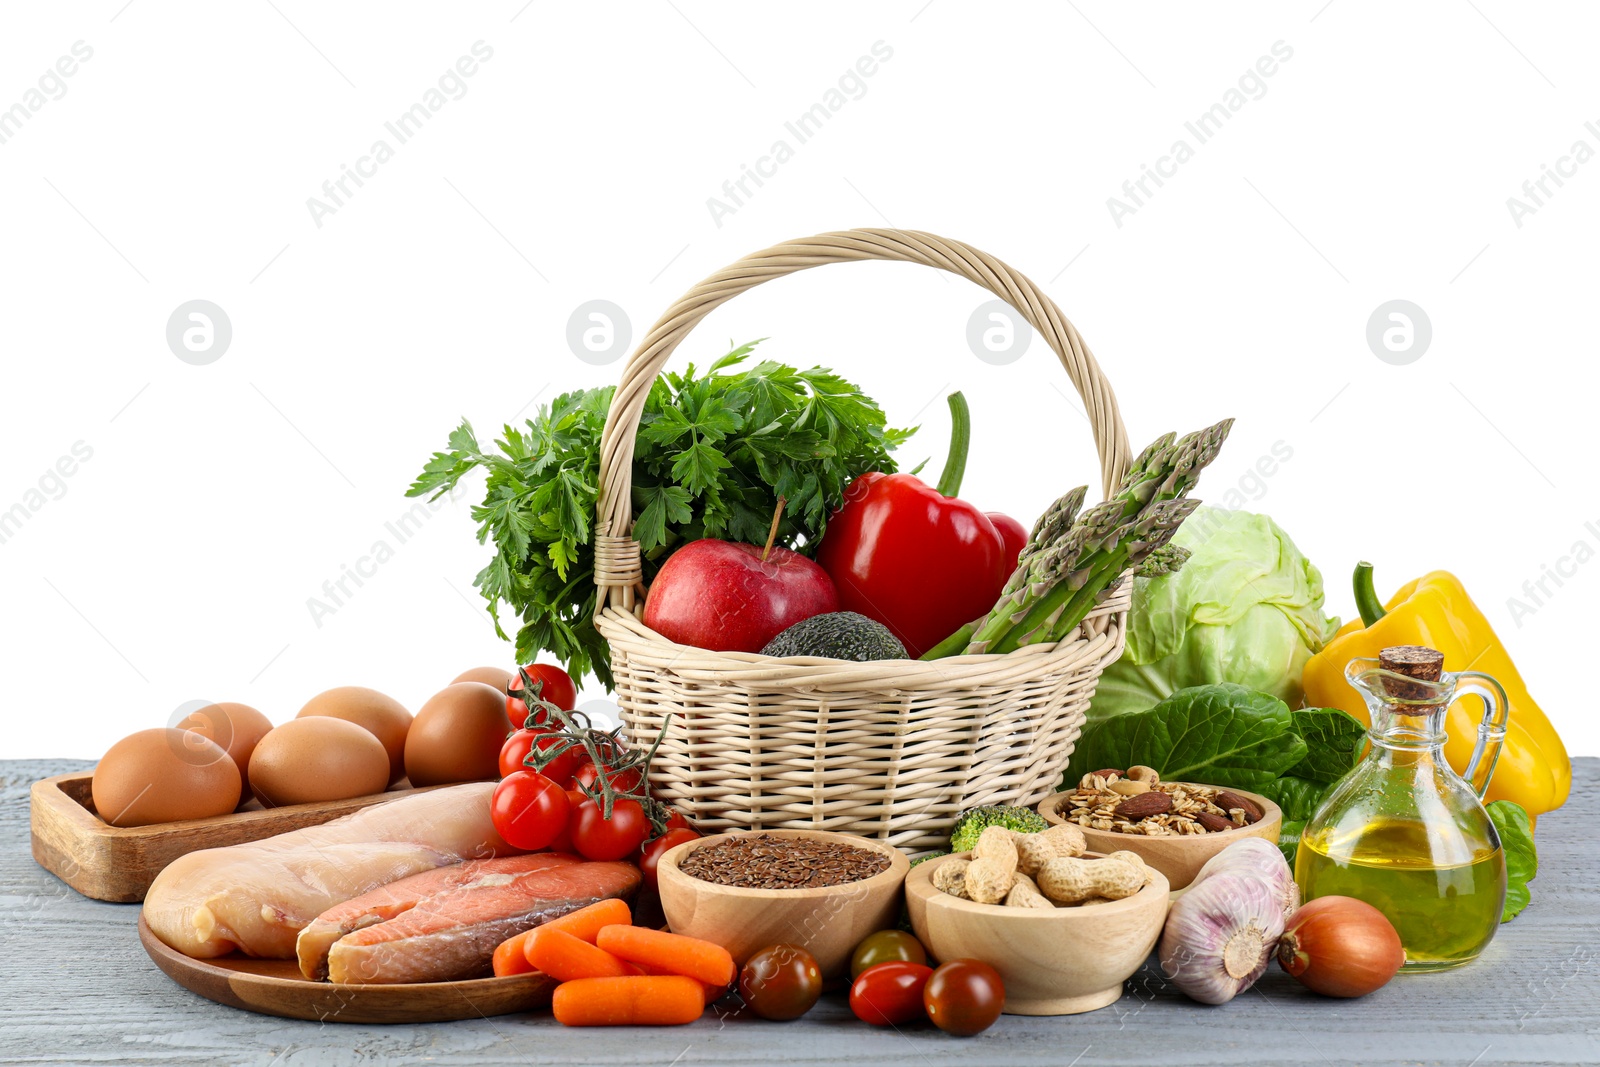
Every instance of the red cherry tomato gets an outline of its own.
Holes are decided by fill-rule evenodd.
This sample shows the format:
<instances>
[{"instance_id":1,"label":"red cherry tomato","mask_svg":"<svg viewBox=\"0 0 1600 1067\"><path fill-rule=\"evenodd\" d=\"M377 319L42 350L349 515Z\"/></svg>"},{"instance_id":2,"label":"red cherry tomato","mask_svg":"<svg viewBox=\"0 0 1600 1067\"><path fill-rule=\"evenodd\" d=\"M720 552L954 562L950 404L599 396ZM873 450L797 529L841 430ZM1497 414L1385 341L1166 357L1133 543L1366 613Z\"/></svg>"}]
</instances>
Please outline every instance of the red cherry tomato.
<instances>
[{"instance_id":1,"label":"red cherry tomato","mask_svg":"<svg viewBox=\"0 0 1600 1067\"><path fill-rule=\"evenodd\" d=\"M535 731L519 729L508 736L500 752L499 759L499 771L502 779L518 771L529 769L524 761L539 734Z\"/></svg>"},{"instance_id":2,"label":"red cherry tomato","mask_svg":"<svg viewBox=\"0 0 1600 1067\"><path fill-rule=\"evenodd\" d=\"M611 861L624 859L639 849L650 831L650 824L638 801L626 799L615 801L610 819L603 818L601 806L591 799L585 799L575 812L572 830L573 842L579 854L590 860Z\"/></svg>"},{"instance_id":3,"label":"red cherry tomato","mask_svg":"<svg viewBox=\"0 0 1600 1067\"><path fill-rule=\"evenodd\" d=\"M624 793L636 793L642 783L642 777L638 768L631 768L619 773L607 765L607 780L615 792ZM600 771L592 761L585 760L574 774L573 779L575 786L592 787L596 785L600 777Z\"/></svg>"},{"instance_id":4,"label":"red cherry tomato","mask_svg":"<svg viewBox=\"0 0 1600 1067\"><path fill-rule=\"evenodd\" d=\"M986 1030L1000 1017L1005 1001L1004 984L998 972L989 964L974 959L959 959L945 963L935 970L924 987L922 998L927 1015L939 1029L956 1036L971 1036Z\"/></svg>"},{"instance_id":5,"label":"red cherry tomato","mask_svg":"<svg viewBox=\"0 0 1600 1067\"><path fill-rule=\"evenodd\" d=\"M669 809L669 813L666 822L666 830L669 831L676 829L695 829L686 816L674 809Z\"/></svg>"},{"instance_id":6,"label":"red cherry tomato","mask_svg":"<svg viewBox=\"0 0 1600 1067\"><path fill-rule=\"evenodd\" d=\"M923 1017L923 990L934 970L926 965L903 961L878 963L861 972L850 986L849 1004L855 1015L863 1021L879 1026L901 1025Z\"/></svg>"},{"instance_id":7,"label":"red cherry tomato","mask_svg":"<svg viewBox=\"0 0 1600 1067\"><path fill-rule=\"evenodd\" d=\"M752 955L741 970L739 981L739 992L746 1005L761 1018L778 1021L792 1020L806 1013L815 1005L822 991L821 971L814 957L803 948L788 943L766 947Z\"/></svg>"},{"instance_id":8,"label":"red cherry tomato","mask_svg":"<svg viewBox=\"0 0 1600 1067\"><path fill-rule=\"evenodd\" d=\"M572 787L574 775L584 759L584 748L580 745L570 745L563 752L541 768L540 772L549 778L564 790ZM543 752L563 742L554 736L536 734L530 743L534 749Z\"/></svg>"},{"instance_id":9,"label":"red cherry tomato","mask_svg":"<svg viewBox=\"0 0 1600 1067\"><path fill-rule=\"evenodd\" d=\"M506 842L516 848L532 851L546 848L566 829L569 811L569 798L559 786L543 775L529 770L520 770L505 778L495 789L491 804L491 819L496 830Z\"/></svg>"},{"instance_id":10,"label":"red cherry tomato","mask_svg":"<svg viewBox=\"0 0 1600 1067\"><path fill-rule=\"evenodd\" d=\"M1004 543L1004 557L1006 561L1006 572L1008 576L1016 567L1018 559L1028 540L1028 532L1017 519L1000 512L987 512L986 516L1001 535Z\"/></svg>"},{"instance_id":11,"label":"red cherry tomato","mask_svg":"<svg viewBox=\"0 0 1600 1067\"><path fill-rule=\"evenodd\" d=\"M656 890L658 882L658 867L661 856L670 849L685 842L699 839L700 835L693 830L680 828L668 830L665 834L643 845L637 862L646 887Z\"/></svg>"},{"instance_id":12,"label":"red cherry tomato","mask_svg":"<svg viewBox=\"0 0 1600 1067\"><path fill-rule=\"evenodd\" d=\"M543 683L540 693L540 698L553 704L565 711L573 711L576 706L576 688L570 676L558 666L543 664L534 664L523 668L535 683ZM522 682L520 674L515 674L507 690L514 696L519 714L512 713L512 720L519 723L527 717L526 703L521 699Z\"/></svg>"}]
</instances>

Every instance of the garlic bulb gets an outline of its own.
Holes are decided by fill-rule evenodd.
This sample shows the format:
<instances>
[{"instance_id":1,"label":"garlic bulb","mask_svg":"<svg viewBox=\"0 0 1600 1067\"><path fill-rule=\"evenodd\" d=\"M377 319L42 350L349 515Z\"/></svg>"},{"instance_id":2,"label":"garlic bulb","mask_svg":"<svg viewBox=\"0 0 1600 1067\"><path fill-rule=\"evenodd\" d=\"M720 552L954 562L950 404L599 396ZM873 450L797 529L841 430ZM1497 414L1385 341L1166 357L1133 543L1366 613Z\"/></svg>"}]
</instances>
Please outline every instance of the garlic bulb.
<instances>
[{"instance_id":1,"label":"garlic bulb","mask_svg":"<svg viewBox=\"0 0 1600 1067\"><path fill-rule=\"evenodd\" d=\"M1192 888L1218 872L1229 871L1253 876L1262 880L1278 897L1286 921L1300 905L1300 890L1281 850L1266 839L1252 837L1240 840L1212 857L1198 872L1188 888Z\"/></svg>"},{"instance_id":2,"label":"garlic bulb","mask_svg":"<svg viewBox=\"0 0 1600 1067\"><path fill-rule=\"evenodd\" d=\"M1279 894L1257 875L1245 870L1220 870L1192 884L1171 907L1158 949L1162 969L1182 993L1197 1001L1212 1004L1225 1003L1254 983L1265 971L1284 930L1285 918Z\"/></svg>"}]
</instances>

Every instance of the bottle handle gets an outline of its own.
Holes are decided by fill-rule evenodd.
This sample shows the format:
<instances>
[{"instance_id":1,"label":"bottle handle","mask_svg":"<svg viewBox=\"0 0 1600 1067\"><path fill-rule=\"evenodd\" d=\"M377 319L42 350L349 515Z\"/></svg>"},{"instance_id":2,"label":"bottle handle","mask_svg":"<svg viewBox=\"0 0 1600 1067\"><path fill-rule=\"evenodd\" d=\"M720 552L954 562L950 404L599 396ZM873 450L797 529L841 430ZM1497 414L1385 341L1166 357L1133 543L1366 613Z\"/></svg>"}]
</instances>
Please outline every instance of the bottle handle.
<instances>
[{"instance_id":1,"label":"bottle handle","mask_svg":"<svg viewBox=\"0 0 1600 1067\"><path fill-rule=\"evenodd\" d=\"M1463 776L1474 790L1481 801L1485 795L1497 764L1507 732L1510 712L1510 702L1504 689L1496 679L1482 672L1466 671L1454 674L1456 680L1470 679L1473 683L1458 688L1455 694L1456 698L1472 695L1480 698L1484 705L1484 712L1479 724L1476 743Z\"/></svg>"}]
</instances>

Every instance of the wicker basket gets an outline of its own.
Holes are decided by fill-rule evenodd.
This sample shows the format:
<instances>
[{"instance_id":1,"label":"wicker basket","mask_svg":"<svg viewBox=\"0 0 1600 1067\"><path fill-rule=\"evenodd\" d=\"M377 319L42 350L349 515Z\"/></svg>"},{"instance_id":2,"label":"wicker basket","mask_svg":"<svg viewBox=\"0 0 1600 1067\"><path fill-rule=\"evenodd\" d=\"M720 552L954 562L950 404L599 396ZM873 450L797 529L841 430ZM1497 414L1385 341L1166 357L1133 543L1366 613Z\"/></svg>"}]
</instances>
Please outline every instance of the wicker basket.
<instances>
[{"instance_id":1,"label":"wicker basket","mask_svg":"<svg viewBox=\"0 0 1600 1067\"><path fill-rule=\"evenodd\" d=\"M748 256L701 282L667 311L627 362L610 410L602 444L596 549L597 626L611 646L617 696L630 738L648 744L670 714L670 727L653 763L649 781L660 798L712 829L823 829L880 838L912 852L941 846L958 812L979 803L1033 805L1053 792L1078 736L1099 675L1123 650L1128 592L1125 579L1066 642L1025 647L1009 654L866 663L709 651L670 642L641 623L644 592L638 543L632 540L631 479L635 437L649 388L685 335L716 306L764 281L823 264L868 260L904 261L948 270L990 290L1013 306L1055 350L1085 405L1099 454L1103 486L1108 494L1120 480L1130 454L1113 392L1071 323L1026 277L967 245L914 231L859 229L791 241Z\"/></svg>"}]
</instances>

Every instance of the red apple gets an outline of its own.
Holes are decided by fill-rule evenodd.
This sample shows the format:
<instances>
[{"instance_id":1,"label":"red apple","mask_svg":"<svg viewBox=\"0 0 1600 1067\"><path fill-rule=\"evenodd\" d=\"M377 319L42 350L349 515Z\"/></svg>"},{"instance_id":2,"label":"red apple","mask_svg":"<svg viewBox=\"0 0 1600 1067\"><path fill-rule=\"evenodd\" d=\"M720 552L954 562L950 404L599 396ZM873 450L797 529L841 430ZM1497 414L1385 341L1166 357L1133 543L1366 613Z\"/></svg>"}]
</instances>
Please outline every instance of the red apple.
<instances>
[{"instance_id":1,"label":"red apple","mask_svg":"<svg viewBox=\"0 0 1600 1067\"><path fill-rule=\"evenodd\" d=\"M812 616L840 610L833 580L818 564L782 546L772 547L763 561L763 547L708 538L684 546L670 557L649 587L643 622L669 640L710 650L757 652L789 626Z\"/></svg>"}]
</instances>

